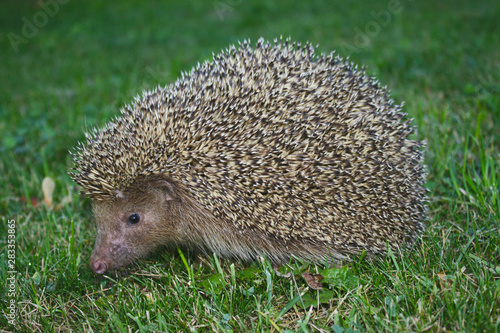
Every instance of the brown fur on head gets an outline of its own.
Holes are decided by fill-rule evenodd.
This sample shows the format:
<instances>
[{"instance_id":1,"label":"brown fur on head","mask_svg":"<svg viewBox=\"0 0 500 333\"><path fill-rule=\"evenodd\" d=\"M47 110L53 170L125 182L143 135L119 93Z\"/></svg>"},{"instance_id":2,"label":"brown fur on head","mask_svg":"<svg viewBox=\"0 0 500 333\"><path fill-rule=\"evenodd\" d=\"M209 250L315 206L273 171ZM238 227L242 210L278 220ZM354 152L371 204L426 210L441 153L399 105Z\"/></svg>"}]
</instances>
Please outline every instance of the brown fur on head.
<instances>
[{"instance_id":1,"label":"brown fur on head","mask_svg":"<svg viewBox=\"0 0 500 333\"><path fill-rule=\"evenodd\" d=\"M97 224L97 234L95 246L90 262L91 268L97 273L101 274L110 269L126 265L136 259L146 255L162 245L172 243L178 243L182 238L182 222L181 215L182 205L172 183L158 178L156 179L143 179L136 182L124 192L118 191L115 197L109 200L93 200L93 209Z\"/></svg>"}]
</instances>

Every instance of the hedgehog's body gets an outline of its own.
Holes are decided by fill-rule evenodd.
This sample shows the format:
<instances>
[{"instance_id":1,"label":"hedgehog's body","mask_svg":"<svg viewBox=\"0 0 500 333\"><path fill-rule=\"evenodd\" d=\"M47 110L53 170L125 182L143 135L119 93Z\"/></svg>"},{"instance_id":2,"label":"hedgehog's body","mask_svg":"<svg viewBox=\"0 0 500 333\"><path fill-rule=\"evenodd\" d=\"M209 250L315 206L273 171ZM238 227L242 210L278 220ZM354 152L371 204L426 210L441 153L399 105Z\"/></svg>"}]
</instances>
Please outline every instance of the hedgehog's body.
<instances>
[{"instance_id":1,"label":"hedgehog's body","mask_svg":"<svg viewBox=\"0 0 500 333\"><path fill-rule=\"evenodd\" d=\"M247 42L238 49L233 48L196 68L172 85L146 95L122 111L122 117L87 136L87 146L81 146L75 155L76 173L73 178L93 200L98 226L98 236L91 262L94 271L101 273L110 268L123 265L163 244L183 244L237 259L250 260L263 254L275 262L295 257L316 261L345 258L347 254L360 252L381 253L389 246L394 247L410 244L422 229L425 216L424 168L422 164L421 142L410 140L411 127L383 87L350 64L332 56L315 56L312 47L298 48L288 43L269 44L261 40L253 50Z\"/></svg>"}]
</instances>

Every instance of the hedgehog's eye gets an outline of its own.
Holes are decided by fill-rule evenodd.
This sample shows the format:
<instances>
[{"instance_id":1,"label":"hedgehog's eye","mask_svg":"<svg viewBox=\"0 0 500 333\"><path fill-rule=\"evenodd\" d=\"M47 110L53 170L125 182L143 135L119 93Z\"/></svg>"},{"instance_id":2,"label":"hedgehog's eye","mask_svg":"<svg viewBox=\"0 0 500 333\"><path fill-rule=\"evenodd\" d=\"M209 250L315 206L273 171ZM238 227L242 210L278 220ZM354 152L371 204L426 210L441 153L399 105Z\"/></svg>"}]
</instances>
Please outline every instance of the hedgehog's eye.
<instances>
[{"instance_id":1,"label":"hedgehog's eye","mask_svg":"<svg viewBox=\"0 0 500 333\"><path fill-rule=\"evenodd\" d=\"M140 222L140 216L137 214L133 214L129 216L128 221L129 224L136 224Z\"/></svg>"}]
</instances>

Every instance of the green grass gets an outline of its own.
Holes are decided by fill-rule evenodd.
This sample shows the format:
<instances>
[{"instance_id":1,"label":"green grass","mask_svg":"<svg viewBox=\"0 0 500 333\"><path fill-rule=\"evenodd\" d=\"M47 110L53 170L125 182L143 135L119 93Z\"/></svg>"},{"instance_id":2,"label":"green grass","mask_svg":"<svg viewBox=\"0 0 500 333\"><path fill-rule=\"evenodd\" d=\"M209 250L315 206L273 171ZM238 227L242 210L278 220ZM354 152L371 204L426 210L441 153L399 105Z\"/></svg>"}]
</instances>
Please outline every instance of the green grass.
<instances>
[{"instance_id":1,"label":"green grass","mask_svg":"<svg viewBox=\"0 0 500 333\"><path fill-rule=\"evenodd\" d=\"M26 22L42 18L38 1L7 1L0 3L0 229L0 329L14 331L6 317L11 298L17 301L16 326L19 332L83 331L87 332L251 331L329 331L340 332L423 331L500 332L500 93L500 5L498 1L402 1L388 23L377 30L372 13L388 9L388 2L355 1L273 1L227 0L199 2L162 1L146 2L127 0L118 2L72 1L61 5L45 24L15 48L11 45L12 33L22 37ZM117 274L97 278L87 266L95 235L88 199L82 199L66 172L73 166L68 151L84 138L84 129L105 123L142 90L171 82L183 72L237 40L278 37L282 35L318 44L321 52L335 51L364 66L390 88L396 102L405 101L405 110L415 121L418 139L426 139L430 218L421 240L411 253L395 254L371 260L359 256L341 269L329 270L296 262L282 270L292 272L292 279L278 277L266 261L246 265L206 257L198 265L181 256L161 253ZM8 296L8 223L15 219L16 298ZM326 276L323 291L312 291L300 275L306 271ZM52 209L44 203L41 183L48 176L56 183ZM368 40L360 37L359 31L369 34Z\"/></svg>"}]
</instances>

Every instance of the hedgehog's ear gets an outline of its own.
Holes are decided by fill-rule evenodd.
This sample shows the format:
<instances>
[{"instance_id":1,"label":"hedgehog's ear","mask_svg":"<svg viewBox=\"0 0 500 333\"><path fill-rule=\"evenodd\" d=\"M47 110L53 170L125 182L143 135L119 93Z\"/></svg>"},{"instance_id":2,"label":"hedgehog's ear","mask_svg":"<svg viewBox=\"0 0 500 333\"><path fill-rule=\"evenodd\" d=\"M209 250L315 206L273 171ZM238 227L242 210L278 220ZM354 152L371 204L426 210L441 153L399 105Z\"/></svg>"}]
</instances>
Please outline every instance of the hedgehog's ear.
<instances>
[{"instance_id":1,"label":"hedgehog's ear","mask_svg":"<svg viewBox=\"0 0 500 333\"><path fill-rule=\"evenodd\" d=\"M157 180L156 182L156 186L161 189L165 196L166 201L170 201L178 199L177 198L175 187L172 183L166 180Z\"/></svg>"}]
</instances>

